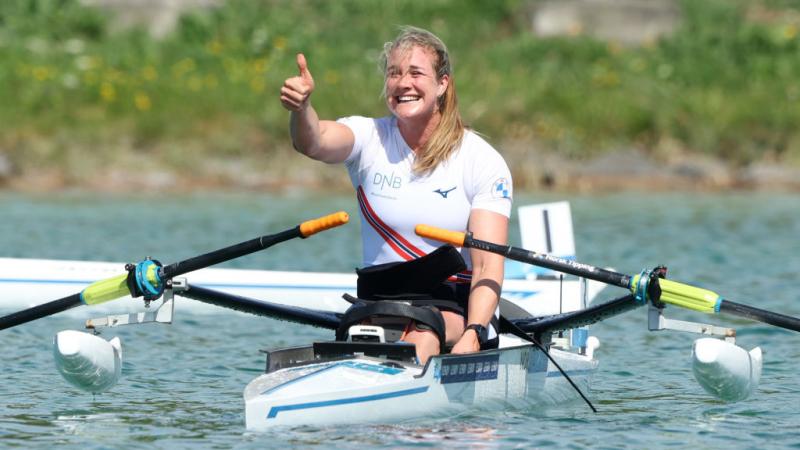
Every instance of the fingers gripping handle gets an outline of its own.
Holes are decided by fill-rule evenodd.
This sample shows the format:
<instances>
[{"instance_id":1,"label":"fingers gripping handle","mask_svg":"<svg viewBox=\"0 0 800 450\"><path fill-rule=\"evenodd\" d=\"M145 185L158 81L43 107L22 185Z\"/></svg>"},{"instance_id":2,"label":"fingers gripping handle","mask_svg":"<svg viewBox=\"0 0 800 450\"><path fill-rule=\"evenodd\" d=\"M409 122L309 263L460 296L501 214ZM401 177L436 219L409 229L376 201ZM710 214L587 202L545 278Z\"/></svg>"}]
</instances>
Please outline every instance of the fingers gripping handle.
<instances>
[{"instance_id":1,"label":"fingers gripping handle","mask_svg":"<svg viewBox=\"0 0 800 450\"><path fill-rule=\"evenodd\" d=\"M415 227L415 233L421 237L428 238L451 244L455 246L462 247L465 245L466 235L464 232L459 232L447 230L427 225L421 224Z\"/></svg>"},{"instance_id":2,"label":"fingers gripping handle","mask_svg":"<svg viewBox=\"0 0 800 450\"><path fill-rule=\"evenodd\" d=\"M300 233L303 238L305 238L317 233L323 231L345 224L349 221L349 215L345 212L341 211L320 218L307 221L300 224Z\"/></svg>"}]
</instances>

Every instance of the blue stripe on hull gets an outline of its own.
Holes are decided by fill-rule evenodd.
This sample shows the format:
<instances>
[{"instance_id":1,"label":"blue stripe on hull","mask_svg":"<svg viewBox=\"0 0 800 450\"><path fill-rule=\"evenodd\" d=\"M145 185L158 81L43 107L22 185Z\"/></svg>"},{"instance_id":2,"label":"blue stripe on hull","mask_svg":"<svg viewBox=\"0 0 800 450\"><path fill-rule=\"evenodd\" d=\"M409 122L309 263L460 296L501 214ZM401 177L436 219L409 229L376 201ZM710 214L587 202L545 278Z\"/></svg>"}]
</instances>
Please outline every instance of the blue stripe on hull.
<instances>
[{"instance_id":1,"label":"blue stripe on hull","mask_svg":"<svg viewBox=\"0 0 800 450\"><path fill-rule=\"evenodd\" d=\"M40 284L76 284L87 285L92 283L94 281L74 280L56 280L34 279L0 279L0 283L17 283Z\"/></svg>"},{"instance_id":2,"label":"blue stripe on hull","mask_svg":"<svg viewBox=\"0 0 800 450\"><path fill-rule=\"evenodd\" d=\"M266 419L275 418L279 412L299 410L341 405L367 402L418 394L427 392L428 386L415 388L387 393L325 401L313 402L289 405L275 406L271 408Z\"/></svg>"},{"instance_id":3,"label":"blue stripe on hull","mask_svg":"<svg viewBox=\"0 0 800 450\"><path fill-rule=\"evenodd\" d=\"M274 387L261 392L259 395L264 395L268 393L272 393L276 391L284 388L289 385L296 383L300 381L304 381L321 373L334 369L342 367L346 367L354 369L380 373L390 375L396 375L403 372L405 370L382 365L368 364L351 361L344 361L329 365L313 372L306 374L280 384ZM295 370L300 370L303 368L298 368Z\"/></svg>"}]
</instances>

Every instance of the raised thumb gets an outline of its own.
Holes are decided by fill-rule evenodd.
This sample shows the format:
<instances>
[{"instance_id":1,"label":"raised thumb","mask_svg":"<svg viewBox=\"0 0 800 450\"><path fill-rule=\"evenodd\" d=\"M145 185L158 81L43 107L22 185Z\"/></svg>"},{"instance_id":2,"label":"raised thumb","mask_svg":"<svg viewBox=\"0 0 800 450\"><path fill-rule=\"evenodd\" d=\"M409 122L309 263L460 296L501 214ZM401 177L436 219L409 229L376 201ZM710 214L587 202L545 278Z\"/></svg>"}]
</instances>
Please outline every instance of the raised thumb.
<instances>
[{"instance_id":1,"label":"raised thumb","mask_svg":"<svg viewBox=\"0 0 800 450\"><path fill-rule=\"evenodd\" d=\"M309 70L305 56L301 53L297 53L297 60L296 58L299 73L302 78L309 79L313 79Z\"/></svg>"}]
</instances>

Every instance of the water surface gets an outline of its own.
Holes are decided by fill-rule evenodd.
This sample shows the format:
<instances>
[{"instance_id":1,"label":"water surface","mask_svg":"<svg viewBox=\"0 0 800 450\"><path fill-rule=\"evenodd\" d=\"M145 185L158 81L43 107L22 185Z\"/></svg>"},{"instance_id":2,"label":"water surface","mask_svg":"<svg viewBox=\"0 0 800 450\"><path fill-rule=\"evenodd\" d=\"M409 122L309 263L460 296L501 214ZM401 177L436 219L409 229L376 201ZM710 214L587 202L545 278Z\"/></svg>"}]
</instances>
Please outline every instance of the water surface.
<instances>
[{"instance_id":1,"label":"water surface","mask_svg":"<svg viewBox=\"0 0 800 450\"><path fill-rule=\"evenodd\" d=\"M124 364L122 381L111 392L94 396L76 391L57 375L51 356L52 336L61 329L80 329L84 317L59 315L0 332L3 353L0 392L0 448L54 447L62 449L129 448L256 448L293 446L323 448L396 448L419 447L456 448L800 448L798 405L800 401L800 334L738 319L723 320L668 308L670 317L736 326L742 347L762 346L765 359L761 387L749 400L730 404L710 398L693 380L689 358L694 335L675 332L648 332L644 308L597 325L591 330L602 342L597 353L601 363L590 395L599 411L596 415L580 402L533 411L510 411L394 424L284 430L275 434L245 432L242 388L264 368L259 348L296 345L330 337L329 332L241 314L194 314L178 311L174 325L155 324L114 330L123 340ZM665 263L672 279L709 288L732 300L800 317L800 244L800 198L787 194L734 193L721 195L666 194L624 194L572 197L517 195L516 204L566 199L571 201L579 261L631 273ZM286 229L302 221L342 209L357 217L355 201L350 197L273 196L249 194L207 194L183 197L108 197L75 193L48 197L0 194L0 255L15 257L134 261L150 255L168 263L254 237ZM231 267L324 271L350 271L360 263L357 219L350 224L305 240L294 240L226 264ZM604 299L620 293L617 288L608 288ZM518 236L516 223L512 223L512 236Z\"/></svg>"}]
</instances>

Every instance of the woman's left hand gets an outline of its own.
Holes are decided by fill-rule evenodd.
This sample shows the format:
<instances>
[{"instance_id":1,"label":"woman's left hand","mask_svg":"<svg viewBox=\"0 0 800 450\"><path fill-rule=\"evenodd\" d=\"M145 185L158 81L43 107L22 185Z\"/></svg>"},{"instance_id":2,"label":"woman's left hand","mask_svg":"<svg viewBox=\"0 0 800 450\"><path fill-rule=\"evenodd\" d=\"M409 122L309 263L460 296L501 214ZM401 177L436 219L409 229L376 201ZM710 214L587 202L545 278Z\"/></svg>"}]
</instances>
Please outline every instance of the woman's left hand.
<instances>
[{"instance_id":1,"label":"woman's left hand","mask_svg":"<svg viewBox=\"0 0 800 450\"><path fill-rule=\"evenodd\" d=\"M474 330L467 330L453 347L451 351L452 354L458 354L478 352L480 349L480 343L477 334Z\"/></svg>"}]
</instances>

